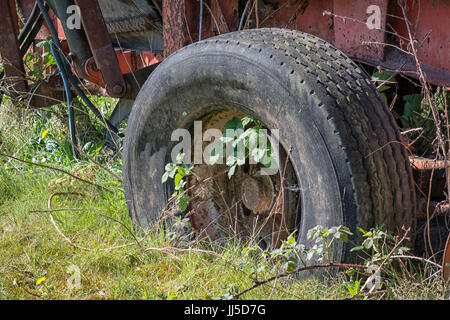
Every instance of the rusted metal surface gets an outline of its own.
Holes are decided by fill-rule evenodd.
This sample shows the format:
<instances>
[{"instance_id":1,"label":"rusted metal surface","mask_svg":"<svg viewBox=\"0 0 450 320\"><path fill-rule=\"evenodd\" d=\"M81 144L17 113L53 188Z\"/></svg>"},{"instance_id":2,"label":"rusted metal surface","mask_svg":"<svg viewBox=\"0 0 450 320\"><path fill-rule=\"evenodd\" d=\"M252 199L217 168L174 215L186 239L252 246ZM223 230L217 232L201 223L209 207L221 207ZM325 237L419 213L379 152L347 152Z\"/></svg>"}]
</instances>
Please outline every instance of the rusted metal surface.
<instances>
[{"instance_id":1,"label":"rusted metal surface","mask_svg":"<svg viewBox=\"0 0 450 320\"><path fill-rule=\"evenodd\" d=\"M409 44L405 21L400 7L397 1L379 0L365 0L361 1L349 0L317 0L313 1L295 0L275 0L271 1L260 1L258 13L259 27L278 27L298 30L315 35L331 43L355 60L374 66L397 70L408 76L417 78L416 65L412 56L403 51L408 51ZM410 23L416 45L420 44L418 51L418 57L427 79L433 84L450 87L450 30L447 22L450 15L450 0L428 1L419 1L407 0L406 4L407 8L407 18ZM256 28L256 19L252 17L249 27ZM376 20L379 12L379 25Z\"/></svg>"},{"instance_id":2,"label":"rusted metal surface","mask_svg":"<svg viewBox=\"0 0 450 320\"><path fill-rule=\"evenodd\" d=\"M116 49L115 51L120 68L126 84L126 93L123 97L131 98L135 99L140 89L150 74L163 59L161 55L156 55L150 51L146 51L141 53L131 50L124 50ZM105 84L103 81L102 76L93 57L86 62L85 69L85 73L89 76L85 79L99 86L103 89L105 89ZM103 93L107 96L107 91Z\"/></svg>"},{"instance_id":3,"label":"rusted metal surface","mask_svg":"<svg viewBox=\"0 0 450 320\"><path fill-rule=\"evenodd\" d=\"M450 30L449 26L450 8L450 0L417 1L405 0L407 18L410 23L414 38L420 47L417 51L419 61L424 64L427 77L432 83L443 85L450 86ZM408 39L408 32L401 8L396 1L391 1L391 7L389 19L389 24L394 31L401 37ZM407 50L409 43L405 41L400 42L396 40L396 44L402 49ZM415 65L411 65L408 70L414 77L415 69ZM386 61L395 59L393 53L386 57ZM398 50L390 49L398 54Z\"/></svg>"},{"instance_id":4,"label":"rusted metal surface","mask_svg":"<svg viewBox=\"0 0 450 320\"><path fill-rule=\"evenodd\" d=\"M242 240L250 240L264 248L273 249L280 246L282 241L295 229L298 210L299 194L286 187L297 185L297 181L294 170L289 161L279 161L287 164L285 169L281 169L277 174L270 176L262 176L258 174L259 169L258 165L248 164L242 167L238 167L230 180L226 174L228 167L225 163L212 166L205 164L195 166L194 171L202 180L210 180L193 189L190 194L193 199L189 204L191 223L198 239L207 238L213 241L222 242L231 234ZM224 131L226 123L234 117L243 118L243 114L236 110L223 110L207 116L203 118L202 125L203 132L213 128ZM198 183L197 178L188 178L188 186L192 186ZM202 151L208 145L207 141L203 146ZM285 154L284 149L281 153Z\"/></svg>"},{"instance_id":5,"label":"rusted metal surface","mask_svg":"<svg viewBox=\"0 0 450 320\"><path fill-rule=\"evenodd\" d=\"M417 202L417 211L416 215L418 219L425 219L428 217L435 216L446 216L446 215L450 214L450 204L448 203L443 203L442 201L438 201L428 200L427 198L423 197L419 197L418 201Z\"/></svg>"},{"instance_id":6,"label":"rusted metal surface","mask_svg":"<svg viewBox=\"0 0 450 320\"><path fill-rule=\"evenodd\" d=\"M23 18L26 19L29 17L36 1L34 0L17 0L18 7L19 7L23 15ZM55 14L50 10L49 15L56 29L60 39L64 39L65 37L64 31L61 22ZM45 22L44 22L43 26L40 30L36 37L37 40L42 40L46 39L51 36L50 32Z\"/></svg>"},{"instance_id":7,"label":"rusted metal surface","mask_svg":"<svg viewBox=\"0 0 450 320\"><path fill-rule=\"evenodd\" d=\"M211 13L214 17L218 27L217 33L225 33L230 32L230 28L226 19L223 12L222 7L219 0L212 0L211 3Z\"/></svg>"},{"instance_id":8,"label":"rusted metal surface","mask_svg":"<svg viewBox=\"0 0 450 320\"><path fill-rule=\"evenodd\" d=\"M425 195L429 195L433 199L437 199L445 197L445 193L444 192L446 184L445 173L445 161L441 160L437 160L414 156L410 156L409 159L413 173L414 178L416 185L419 194ZM432 174L433 178L431 180ZM448 168L450 165L447 165Z\"/></svg>"},{"instance_id":9,"label":"rusted metal surface","mask_svg":"<svg viewBox=\"0 0 450 320\"><path fill-rule=\"evenodd\" d=\"M215 18L218 22L220 30L219 29L220 33L230 32L237 31L239 24L239 0L211 0L211 9L213 14Z\"/></svg>"},{"instance_id":10,"label":"rusted metal surface","mask_svg":"<svg viewBox=\"0 0 450 320\"><path fill-rule=\"evenodd\" d=\"M272 204L274 189L273 184L270 178L266 176L260 177L247 177L242 181L241 190L242 201L246 208L253 211L262 211L269 210Z\"/></svg>"},{"instance_id":11,"label":"rusted metal surface","mask_svg":"<svg viewBox=\"0 0 450 320\"><path fill-rule=\"evenodd\" d=\"M437 160L426 158L414 156L411 156L409 159L411 164L415 170L424 170L441 169L445 169L446 165L444 160ZM447 163L447 167L450 167L450 163Z\"/></svg>"},{"instance_id":12,"label":"rusted metal surface","mask_svg":"<svg viewBox=\"0 0 450 320\"><path fill-rule=\"evenodd\" d=\"M369 1L339 0L318 0L314 1L300 0L262 0L250 6L249 15L245 20L245 28L266 27L277 27L300 30L317 36L332 43L355 60L372 65L396 70L401 68L400 73L417 78L415 61L411 56L397 49L408 50L407 30L398 1L378 0ZM126 46L132 46L135 37L143 36L142 32L150 32L164 40L152 40L151 45L155 47L156 53L161 52L163 47L165 57L187 45L197 41L199 37L199 0L162 0L162 18L148 1L143 8L137 8L133 4L104 0L98 1L76 0L82 11L83 25L89 36L95 62L83 63L81 70L74 59L74 67L80 77L98 83L107 88L101 93L118 98L124 96L127 88L122 75L130 62L127 50L117 56L110 42L117 45L126 42ZM445 22L450 14L450 0L430 1L419 1L405 0L407 9L406 13L418 45L418 56L427 78L431 83L450 87L450 32ZM245 1L240 4L238 0L204 0L202 40L220 33L237 30ZM6 39L12 33L2 32L3 55L12 57L11 61L20 69L19 59L12 52L15 47L13 39ZM29 15L36 0L17 0L25 18ZM59 20L51 13L61 39L65 36ZM378 8L380 19L378 26L374 17L373 6ZM43 38L49 35L44 26L37 38ZM17 34L17 17L12 14L13 24ZM113 8L123 8L132 10L128 13L120 12ZM122 21L126 16L138 17L132 21ZM135 43L140 46L146 42L142 39ZM16 1L11 0L2 1L10 5ZM140 64L137 68L145 68L147 64ZM101 75L101 82L97 80L99 70ZM89 74L82 74L85 69L89 70ZM124 42L128 34L131 38ZM158 45L162 41L164 46Z\"/></svg>"},{"instance_id":13,"label":"rusted metal surface","mask_svg":"<svg viewBox=\"0 0 450 320\"><path fill-rule=\"evenodd\" d=\"M345 52L350 52L352 57L364 60L377 61L382 61L384 57L385 32L387 8L388 0L365 0L361 1L345 0L334 0L334 45L338 48ZM371 22L369 19L372 15L379 15L381 21L376 21L375 16Z\"/></svg>"},{"instance_id":14,"label":"rusted metal surface","mask_svg":"<svg viewBox=\"0 0 450 320\"><path fill-rule=\"evenodd\" d=\"M76 5L80 7L81 20L97 67L101 73L106 90L109 96L114 97L123 97L126 93L126 84L121 71L120 66L109 35L108 30L104 21L98 1L86 0L75 0Z\"/></svg>"},{"instance_id":15,"label":"rusted metal surface","mask_svg":"<svg viewBox=\"0 0 450 320\"><path fill-rule=\"evenodd\" d=\"M199 29L200 13L199 1L193 0L163 0L163 29L164 57L167 57L176 51L189 44L198 41L199 37ZM203 11L202 40L225 32L237 30L239 22L239 11L238 0L204 0L205 9Z\"/></svg>"},{"instance_id":16,"label":"rusted metal surface","mask_svg":"<svg viewBox=\"0 0 450 320\"><path fill-rule=\"evenodd\" d=\"M447 240L444 252L443 260L443 264L442 271L443 277L445 281L449 281L450 279L450 234L447 239Z\"/></svg>"},{"instance_id":17,"label":"rusted metal surface","mask_svg":"<svg viewBox=\"0 0 450 320\"><path fill-rule=\"evenodd\" d=\"M331 43L334 39L334 34L333 17L329 15L324 14L324 12L333 12L333 0L320 0L310 1L298 0L294 1L290 0L282 1L260 1L259 12L259 27L275 27L293 29L303 31L317 36ZM251 27L256 27L256 18L251 25Z\"/></svg>"},{"instance_id":18,"label":"rusted metal surface","mask_svg":"<svg viewBox=\"0 0 450 320\"><path fill-rule=\"evenodd\" d=\"M25 71L18 41L18 17L16 11L15 2L10 0L0 0L0 7L6 12L0 20L0 56L1 60L4 65L5 80L8 87L7 90L12 97L17 97L18 95L26 93Z\"/></svg>"},{"instance_id":19,"label":"rusted metal surface","mask_svg":"<svg viewBox=\"0 0 450 320\"><path fill-rule=\"evenodd\" d=\"M164 57L168 57L173 53L190 43L190 36L186 16L186 0L163 0L163 33L164 53Z\"/></svg>"}]
</instances>

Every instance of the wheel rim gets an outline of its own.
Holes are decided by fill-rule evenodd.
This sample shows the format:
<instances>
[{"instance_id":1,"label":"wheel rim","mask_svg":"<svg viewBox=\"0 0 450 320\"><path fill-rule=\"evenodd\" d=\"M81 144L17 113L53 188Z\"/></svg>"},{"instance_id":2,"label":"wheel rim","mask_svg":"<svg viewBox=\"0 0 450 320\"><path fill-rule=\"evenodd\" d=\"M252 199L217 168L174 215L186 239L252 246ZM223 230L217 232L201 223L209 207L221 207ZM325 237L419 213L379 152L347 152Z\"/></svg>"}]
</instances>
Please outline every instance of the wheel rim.
<instances>
[{"instance_id":1,"label":"wheel rim","mask_svg":"<svg viewBox=\"0 0 450 320\"><path fill-rule=\"evenodd\" d=\"M276 174L268 176L258 174L261 165L247 164L237 167L234 174L230 179L226 173L229 168L226 164L218 164L214 165L204 164L196 165L193 170L197 177L190 176L187 180L187 189L192 188L190 195L192 199L189 204L189 216L196 238L206 239L224 244L230 237L252 242L259 245L263 249L271 249L278 248L296 229L299 224L300 197L297 177L286 151L280 145L279 156L279 169ZM224 131L226 123L235 117L242 119L245 114L236 110L222 110L206 116L202 120L203 134L207 129L215 128ZM198 185L199 179L206 182Z\"/></svg>"}]
</instances>

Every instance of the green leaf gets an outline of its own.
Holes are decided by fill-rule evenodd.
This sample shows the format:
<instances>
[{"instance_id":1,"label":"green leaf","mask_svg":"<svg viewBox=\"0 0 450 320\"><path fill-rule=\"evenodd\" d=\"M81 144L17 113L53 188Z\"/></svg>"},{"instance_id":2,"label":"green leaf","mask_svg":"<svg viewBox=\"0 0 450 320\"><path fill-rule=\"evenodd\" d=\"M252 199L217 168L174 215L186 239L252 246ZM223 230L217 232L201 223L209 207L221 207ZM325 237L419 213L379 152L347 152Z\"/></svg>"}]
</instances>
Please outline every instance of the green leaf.
<instances>
[{"instance_id":1,"label":"green leaf","mask_svg":"<svg viewBox=\"0 0 450 320\"><path fill-rule=\"evenodd\" d=\"M231 129L235 130L240 129L244 129L243 123L236 117L235 117L229 121L225 124L225 129Z\"/></svg>"},{"instance_id":2,"label":"green leaf","mask_svg":"<svg viewBox=\"0 0 450 320\"><path fill-rule=\"evenodd\" d=\"M185 211L187 209L188 203L188 202L192 200L192 198L190 196L182 194L177 200L181 211Z\"/></svg>"},{"instance_id":3,"label":"green leaf","mask_svg":"<svg viewBox=\"0 0 450 320\"><path fill-rule=\"evenodd\" d=\"M179 186L184 176L182 174L178 173L175 175L174 182L175 186Z\"/></svg>"},{"instance_id":4,"label":"green leaf","mask_svg":"<svg viewBox=\"0 0 450 320\"><path fill-rule=\"evenodd\" d=\"M181 166L177 166L178 175L179 173L182 177L186 176L186 169Z\"/></svg>"},{"instance_id":5,"label":"green leaf","mask_svg":"<svg viewBox=\"0 0 450 320\"><path fill-rule=\"evenodd\" d=\"M392 71L383 70L380 72L378 71L373 74L372 76L372 80L379 82L382 82L387 80L391 78L394 74L394 72ZM394 80L394 78L391 79Z\"/></svg>"},{"instance_id":6,"label":"green leaf","mask_svg":"<svg viewBox=\"0 0 450 320\"><path fill-rule=\"evenodd\" d=\"M236 163L236 158L232 155L230 155L227 159L226 163L228 167L229 166L234 166Z\"/></svg>"},{"instance_id":7,"label":"green leaf","mask_svg":"<svg viewBox=\"0 0 450 320\"><path fill-rule=\"evenodd\" d=\"M358 246L351 249L350 252L353 252L362 250L366 247L362 245L360 246Z\"/></svg>"},{"instance_id":8,"label":"green leaf","mask_svg":"<svg viewBox=\"0 0 450 320\"><path fill-rule=\"evenodd\" d=\"M404 110L404 112L401 119L404 127L408 127L410 122L410 118L414 117L415 113L420 113L421 107L421 103L423 98L421 94L410 94L412 95L407 95L403 96L403 100L405 101Z\"/></svg>"},{"instance_id":9,"label":"green leaf","mask_svg":"<svg viewBox=\"0 0 450 320\"><path fill-rule=\"evenodd\" d=\"M291 245L295 243L296 241L294 237L290 236L288 239L288 244L290 244Z\"/></svg>"}]
</instances>

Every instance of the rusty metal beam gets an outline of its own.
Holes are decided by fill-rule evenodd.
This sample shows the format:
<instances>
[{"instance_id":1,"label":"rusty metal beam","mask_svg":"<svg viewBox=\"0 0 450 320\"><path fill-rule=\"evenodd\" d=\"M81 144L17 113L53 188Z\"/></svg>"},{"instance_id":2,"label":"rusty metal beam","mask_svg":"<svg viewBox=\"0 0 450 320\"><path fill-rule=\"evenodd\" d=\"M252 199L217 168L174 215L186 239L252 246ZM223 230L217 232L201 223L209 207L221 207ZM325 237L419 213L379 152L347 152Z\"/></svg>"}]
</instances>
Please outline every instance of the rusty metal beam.
<instances>
[{"instance_id":1,"label":"rusty metal beam","mask_svg":"<svg viewBox=\"0 0 450 320\"><path fill-rule=\"evenodd\" d=\"M191 40L188 24L186 17L186 0L163 0L162 6L163 16L163 30L164 52L164 57L166 58L176 51L189 44Z\"/></svg>"},{"instance_id":2,"label":"rusty metal beam","mask_svg":"<svg viewBox=\"0 0 450 320\"><path fill-rule=\"evenodd\" d=\"M0 57L4 66L5 80L8 86L7 90L11 97L17 97L22 92L26 92L25 71L18 41L18 25L17 23L18 19L16 9L15 2L10 0L0 0L0 7L4 9L6 12L0 20Z\"/></svg>"},{"instance_id":3,"label":"rusty metal beam","mask_svg":"<svg viewBox=\"0 0 450 320\"><path fill-rule=\"evenodd\" d=\"M349 55L354 58L382 61L384 60L386 34L385 33L387 17L388 0L364 0L360 1L348 0L334 0L334 28L335 46Z\"/></svg>"},{"instance_id":4,"label":"rusty metal beam","mask_svg":"<svg viewBox=\"0 0 450 320\"><path fill-rule=\"evenodd\" d=\"M220 19L220 23L226 25L228 31L225 29L224 31L229 32L237 31L239 24L239 0L211 0L211 5L213 13L215 17Z\"/></svg>"},{"instance_id":5,"label":"rusty metal beam","mask_svg":"<svg viewBox=\"0 0 450 320\"><path fill-rule=\"evenodd\" d=\"M437 160L426 158L419 157L415 156L410 156L412 157L409 157L410 164L412 165L414 169L418 170L422 170L445 169L446 165L444 160ZM447 167L450 167L450 163L447 163Z\"/></svg>"},{"instance_id":6,"label":"rusty metal beam","mask_svg":"<svg viewBox=\"0 0 450 320\"><path fill-rule=\"evenodd\" d=\"M122 74L116 54L114 49L99 5L97 0L75 0L76 5L78 5L80 9L82 24L98 69L100 70L105 86L108 95L112 97L123 97L126 93L126 84Z\"/></svg>"},{"instance_id":7,"label":"rusty metal beam","mask_svg":"<svg viewBox=\"0 0 450 320\"><path fill-rule=\"evenodd\" d=\"M447 239L446 246L444 251L443 264L442 271L443 277L446 282L449 282L450 280L450 234Z\"/></svg>"},{"instance_id":8,"label":"rusty metal beam","mask_svg":"<svg viewBox=\"0 0 450 320\"><path fill-rule=\"evenodd\" d=\"M189 44L197 41L199 37L199 1L195 0L163 0L163 28L164 56L165 58L180 49ZM202 39L206 39L215 35L216 23L219 27L218 32L223 33L237 30L239 22L239 0L205 0L204 5L208 10L203 10L203 28Z\"/></svg>"}]
</instances>

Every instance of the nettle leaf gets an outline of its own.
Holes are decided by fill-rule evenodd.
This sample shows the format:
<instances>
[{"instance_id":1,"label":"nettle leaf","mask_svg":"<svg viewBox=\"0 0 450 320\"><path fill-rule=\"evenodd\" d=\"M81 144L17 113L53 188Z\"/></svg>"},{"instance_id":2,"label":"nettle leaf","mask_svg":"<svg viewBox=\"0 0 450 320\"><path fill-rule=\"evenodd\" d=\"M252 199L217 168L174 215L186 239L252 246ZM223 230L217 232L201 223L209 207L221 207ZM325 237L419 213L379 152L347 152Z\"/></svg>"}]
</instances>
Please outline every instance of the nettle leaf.
<instances>
[{"instance_id":1,"label":"nettle leaf","mask_svg":"<svg viewBox=\"0 0 450 320\"><path fill-rule=\"evenodd\" d=\"M372 76L372 80L376 81L377 82L381 82L381 83L391 78L394 74L394 72L392 71L382 70L381 72L379 71L375 72Z\"/></svg>"},{"instance_id":2,"label":"nettle leaf","mask_svg":"<svg viewBox=\"0 0 450 320\"><path fill-rule=\"evenodd\" d=\"M322 233L323 227L319 225L315 227L309 230L308 229L307 235L307 239L310 240L316 239Z\"/></svg>"},{"instance_id":3,"label":"nettle leaf","mask_svg":"<svg viewBox=\"0 0 450 320\"><path fill-rule=\"evenodd\" d=\"M295 245L296 241L294 237L292 236L290 236L287 241L289 245L290 244L291 245Z\"/></svg>"},{"instance_id":4,"label":"nettle leaf","mask_svg":"<svg viewBox=\"0 0 450 320\"><path fill-rule=\"evenodd\" d=\"M177 171L177 165L173 163L168 163L165 168L166 172L168 172L168 173L170 177L170 178L174 178L175 175Z\"/></svg>"},{"instance_id":5,"label":"nettle leaf","mask_svg":"<svg viewBox=\"0 0 450 320\"><path fill-rule=\"evenodd\" d=\"M179 174L183 177L187 174L186 171L189 168L182 166L177 166L177 170L178 174Z\"/></svg>"},{"instance_id":6,"label":"nettle leaf","mask_svg":"<svg viewBox=\"0 0 450 320\"><path fill-rule=\"evenodd\" d=\"M403 254L411 250L409 249L411 248L405 247L401 247L397 249L397 254Z\"/></svg>"},{"instance_id":7,"label":"nettle leaf","mask_svg":"<svg viewBox=\"0 0 450 320\"><path fill-rule=\"evenodd\" d=\"M175 201L176 202L174 203L178 205L180 210L183 211L185 211L186 210L188 206L188 202L192 200L193 199L189 196L185 194L181 194Z\"/></svg>"},{"instance_id":8,"label":"nettle leaf","mask_svg":"<svg viewBox=\"0 0 450 320\"><path fill-rule=\"evenodd\" d=\"M225 124L225 129L227 130L232 129L230 130L244 129L244 126L242 122L236 117L235 117L229 121Z\"/></svg>"},{"instance_id":9,"label":"nettle leaf","mask_svg":"<svg viewBox=\"0 0 450 320\"><path fill-rule=\"evenodd\" d=\"M306 258L308 261L312 259L315 253L315 251L313 250L309 250L311 251L308 251Z\"/></svg>"},{"instance_id":10,"label":"nettle leaf","mask_svg":"<svg viewBox=\"0 0 450 320\"><path fill-rule=\"evenodd\" d=\"M216 164L222 157L222 153L223 148L222 144L218 144L212 148L210 153L209 164L212 165Z\"/></svg>"},{"instance_id":11,"label":"nettle leaf","mask_svg":"<svg viewBox=\"0 0 450 320\"><path fill-rule=\"evenodd\" d=\"M288 261L287 264L287 272L293 272L295 271L297 266L295 262L293 261Z\"/></svg>"},{"instance_id":12,"label":"nettle leaf","mask_svg":"<svg viewBox=\"0 0 450 320\"><path fill-rule=\"evenodd\" d=\"M364 247L367 249L369 249L373 247L374 246L374 242L373 239L369 239L366 241L364 241Z\"/></svg>"}]
</instances>

